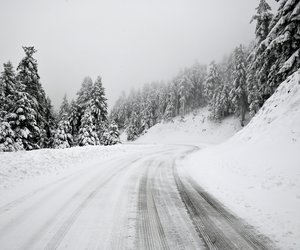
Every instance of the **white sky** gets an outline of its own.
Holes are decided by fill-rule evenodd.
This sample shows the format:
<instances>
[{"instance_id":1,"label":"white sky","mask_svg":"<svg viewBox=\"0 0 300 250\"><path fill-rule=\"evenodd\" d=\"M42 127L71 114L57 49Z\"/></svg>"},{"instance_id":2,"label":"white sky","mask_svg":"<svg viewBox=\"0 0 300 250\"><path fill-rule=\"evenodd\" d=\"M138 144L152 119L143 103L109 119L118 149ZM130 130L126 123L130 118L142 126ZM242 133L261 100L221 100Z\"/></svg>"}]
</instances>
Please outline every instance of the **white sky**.
<instances>
[{"instance_id":1,"label":"white sky","mask_svg":"<svg viewBox=\"0 0 300 250\"><path fill-rule=\"evenodd\" d=\"M3 62L11 60L16 68L23 55L22 46L34 45L38 51L35 56L38 61L41 80L46 92L56 107L60 105L63 96L66 92L69 98L74 98L84 77L88 75L95 79L97 75L101 75L111 107L123 89L127 91L142 84L156 80L167 80L173 77L178 70L195 62L208 63L214 59L219 59L237 45L241 43L247 43L254 38L254 25L248 24L259 1L255 0L42 0L0 0L0 54L1 72ZM268 0L274 11L277 5L274 0Z\"/></svg>"}]
</instances>

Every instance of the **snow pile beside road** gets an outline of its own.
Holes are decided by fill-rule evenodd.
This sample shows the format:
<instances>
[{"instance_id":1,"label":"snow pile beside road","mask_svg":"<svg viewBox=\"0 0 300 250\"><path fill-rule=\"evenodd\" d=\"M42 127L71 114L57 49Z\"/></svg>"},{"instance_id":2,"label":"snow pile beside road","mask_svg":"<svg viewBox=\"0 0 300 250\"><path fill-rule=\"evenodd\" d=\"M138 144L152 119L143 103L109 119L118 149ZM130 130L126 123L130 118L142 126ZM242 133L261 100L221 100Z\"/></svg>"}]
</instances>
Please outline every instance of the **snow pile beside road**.
<instances>
[{"instance_id":1,"label":"snow pile beside road","mask_svg":"<svg viewBox=\"0 0 300 250\"><path fill-rule=\"evenodd\" d=\"M195 145L201 143L201 145L206 144L214 144L219 143L224 141L233 135L241 129L239 121L236 117L230 117L225 119L220 123L212 121L208 118L210 113L207 108L202 108L195 112L186 116L183 121L178 117L174 118L174 122L162 123L157 124L149 129L147 133L136 140L136 143L147 143L170 144L191 144Z\"/></svg>"},{"instance_id":2,"label":"snow pile beside road","mask_svg":"<svg viewBox=\"0 0 300 250\"><path fill-rule=\"evenodd\" d=\"M12 187L18 182L28 179L32 177L41 176L52 174L56 175L62 173L60 172L71 170L77 167L86 167L95 164L101 165L102 161L129 154L136 153L140 151L142 152L148 146L139 147L132 145L117 145L113 146L97 146L77 147L66 149L45 149L30 151L8 152L0 152L0 189Z\"/></svg>"},{"instance_id":3,"label":"snow pile beside road","mask_svg":"<svg viewBox=\"0 0 300 250\"><path fill-rule=\"evenodd\" d=\"M220 145L207 148L190 156L186 162L188 171L197 181L201 186L214 195L230 209L266 234L279 245L280 249L300 249L300 128L300 72L296 72L278 87L279 88L247 126L226 142Z\"/></svg>"}]
</instances>

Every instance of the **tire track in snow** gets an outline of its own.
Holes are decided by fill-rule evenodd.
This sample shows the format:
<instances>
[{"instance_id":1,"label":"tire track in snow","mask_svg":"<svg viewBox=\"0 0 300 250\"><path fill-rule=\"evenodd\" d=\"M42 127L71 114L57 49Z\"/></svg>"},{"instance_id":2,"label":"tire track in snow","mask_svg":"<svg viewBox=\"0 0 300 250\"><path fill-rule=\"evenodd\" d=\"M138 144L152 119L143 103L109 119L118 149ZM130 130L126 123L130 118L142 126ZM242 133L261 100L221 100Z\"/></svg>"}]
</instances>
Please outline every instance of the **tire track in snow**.
<instances>
[{"instance_id":1,"label":"tire track in snow","mask_svg":"<svg viewBox=\"0 0 300 250\"><path fill-rule=\"evenodd\" d=\"M199 185L195 183L195 181L189 178L189 182L190 182L192 186L203 199L213 208L227 220L227 221L235 230L237 232L250 244L256 249L264 249L262 250L274 249L274 247L269 239L265 236L256 232L255 231L253 227L249 225L239 218L235 217L234 215L224 208L225 207L214 198L202 189Z\"/></svg>"},{"instance_id":2,"label":"tire track in snow","mask_svg":"<svg viewBox=\"0 0 300 250\"><path fill-rule=\"evenodd\" d=\"M13 209L19 205L25 202L29 199L34 197L35 195L39 194L44 191L48 189L53 187L55 185L65 181L66 182L68 182L68 179L73 179L79 176L87 171L86 167L85 169L82 169L77 172L71 174L71 175L63 177L55 181L49 183L30 192L25 195L10 202L0 207L0 215ZM107 160L110 161L112 160Z\"/></svg>"},{"instance_id":3,"label":"tire track in snow","mask_svg":"<svg viewBox=\"0 0 300 250\"><path fill-rule=\"evenodd\" d=\"M248 225L240 219L236 217L228 211L218 202L200 188L198 184L183 176L181 177L177 171L175 163L173 165L173 172L178 191L189 215L199 235L204 241L208 249L220 249L224 250L241 249L263 249L261 250L275 249L267 238L252 231Z\"/></svg>"},{"instance_id":4,"label":"tire track in snow","mask_svg":"<svg viewBox=\"0 0 300 250\"><path fill-rule=\"evenodd\" d=\"M169 249L161 222L159 216L152 192L151 193L152 178L149 174L152 160L146 163L148 167L145 172L140 181L139 189L138 206L139 216L140 218L137 230L138 240L137 244L139 249Z\"/></svg>"},{"instance_id":5,"label":"tire track in snow","mask_svg":"<svg viewBox=\"0 0 300 250\"><path fill-rule=\"evenodd\" d=\"M76 179L81 175L77 175L73 176L73 174L71 178L66 178L62 181L58 181L51 184L58 184L59 182L59 185L53 188L50 192L43 194L43 195L38 201L40 202L36 202L22 210L19 214L11 219L8 224L4 225L0 230L0 239L4 233L9 231L12 227L14 227L27 216L30 215L30 212L34 211L35 208L44 202L47 201L48 197L54 195L66 185L73 182L75 178ZM16 208L16 207L34 196L39 193L46 190L51 187L47 184L46 186L39 189L20 198L20 200L18 199L13 202L12 203L12 204L5 205L11 209L7 209L2 212L2 213L9 212L12 208Z\"/></svg>"},{"instance_id":6,"label":"tire track in snow","mask_svg":"<svg viewBox=\"0 0 300 250\"><path fill-rule=\"evenodd\" d=\"M103 182L96 187L80 204L73 212L63 223L59 229L56 232L46 246L45 249L57 249L72 226L80 214L83 210L88 204L97 194L100 190L103 187L111 181L112 179L123 171L124 171L135 163L144 158L144 156L141 156L122 167L117 171L111 175ZM157 152L147 155L147 157L163 153L170 151L171 150L165 150Z\"/></svg>"},{"instance_id":7,"label":"tire track in snow","mask_svg":"<svg viewBox=\"0 0 300 250\"><path fill-rule=\"evenodd\" d=\"M58 248L63 239L74 223L80 214L83 210L88 204L105 185L109 183L112 179L123 171L129 166L140 159L137 159L119 168L112 174L94 188L75 209L67 219L65 219L63 223L55 233L47 244L45 249L54 249ZM57 214L61 213L67 209L67 205L69 204L82 194L84 193L86 189L93 185L95 182L99 180L99 176L100 175L96 176L77 192L69 199L63 204ZM39 230L37 234L33 235L26 244L26 248L30 249L30 246L46 232L48 228L50 223L54 221L57 217L56 213L54 216L49 218L45 224L44 227Z\"/></svg>"},{"instance_id":8,"label":"tire track in snow","mask_svg":"<svg viewBox=\"0 0 300 250\"><path fill-rule=\"evenodd\" d=\"M73 175L69 176L63 177L53 182L47 184L21 197L6 204L0 207L0 215L2 215L4 213L9 211L19 205L25 202L29 199L55 185L65 181L70 178L74 176Z\"/></svg>"}]
</instances>

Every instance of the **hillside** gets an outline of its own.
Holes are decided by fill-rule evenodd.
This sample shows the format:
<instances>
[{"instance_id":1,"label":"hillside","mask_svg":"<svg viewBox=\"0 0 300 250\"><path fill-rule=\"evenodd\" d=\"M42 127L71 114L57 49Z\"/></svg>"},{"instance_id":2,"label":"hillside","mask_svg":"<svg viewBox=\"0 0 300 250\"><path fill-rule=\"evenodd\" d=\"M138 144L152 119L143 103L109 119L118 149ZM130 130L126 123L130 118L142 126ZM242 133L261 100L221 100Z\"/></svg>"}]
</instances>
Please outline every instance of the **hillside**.
<instances>
[{"instance_id":1,"label":"hillside","mask_svg":"<svg viewBox=\"0 0 300 250\"><path fill-rule=\"evenodd\" d=\"M206 145L215 144L223 142L240 130L241 128L239 121L236 117L230 117L225 119L220 122L214 122L209 119L209 115L210 113L207 108L203 108L198 110L192 114L187 115L182 121L180 117L173 118L173 122L160 123L150 128L147 133L142 136L135 141L138 143L142 143L149 144L147 143L166 144L188 144L205 146Z\"/></svg>"},{"instance_id":2,"label":"hillside","mask_svg":"<svg viewBox=\"0 0 300 250\"><path fill-rule=\"evenodd\" d=\"M185 164L190 174L209 192L213 194L230 209L253 225L257 227L278 243L281 249L300 249L300 153L300 72L296 72L280 85L278 89L246 127L235 135L225 143L202 150L192 155Z\"/></svg>"}]
</instances>

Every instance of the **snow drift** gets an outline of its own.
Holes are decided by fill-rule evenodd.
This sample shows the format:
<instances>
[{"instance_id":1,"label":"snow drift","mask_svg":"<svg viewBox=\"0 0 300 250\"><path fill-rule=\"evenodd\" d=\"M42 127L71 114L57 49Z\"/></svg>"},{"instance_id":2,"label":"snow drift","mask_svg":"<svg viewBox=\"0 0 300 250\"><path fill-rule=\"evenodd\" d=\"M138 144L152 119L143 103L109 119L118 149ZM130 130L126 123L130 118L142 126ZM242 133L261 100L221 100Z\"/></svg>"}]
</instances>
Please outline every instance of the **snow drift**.
<instances>
[{"instance_id":1,"label":"snow drift","mask_svg":"<svg viewBox=\"0 0 300 250\"><path fill-rule=\"evenodd\" d=\"M190 156L185 163L188 171L198 182L201 186L214 195L230 209L266 234L279 245L280 249L300 249L300 120L300 71L296 72L280 85L275 93L264 105L258 113L246 127L226 142L216 146L209 147Z\"/></svg>"}]
</instances>

